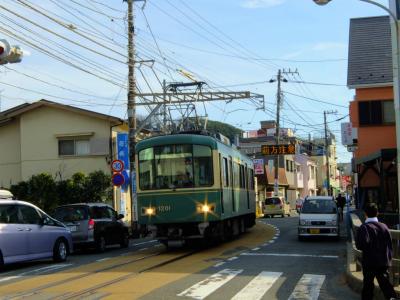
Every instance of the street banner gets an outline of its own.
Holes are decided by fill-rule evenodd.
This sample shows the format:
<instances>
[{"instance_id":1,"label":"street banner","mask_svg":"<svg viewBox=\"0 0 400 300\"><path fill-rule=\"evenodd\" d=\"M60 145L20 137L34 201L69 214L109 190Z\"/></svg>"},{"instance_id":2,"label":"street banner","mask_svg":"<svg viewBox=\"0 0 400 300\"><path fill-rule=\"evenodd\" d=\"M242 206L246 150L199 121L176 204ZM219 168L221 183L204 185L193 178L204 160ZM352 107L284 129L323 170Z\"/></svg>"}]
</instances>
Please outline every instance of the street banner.
<instances>
[{"instance_id":1,"label":"street banner","mask_svg":"<svg viewBox=\"0 0 400 300\"><path fill-rule=\"evenodd\" d=\"M117 133L117 158L122 161L124 165L124 169L128 169L129 171L129 146L128 133Z\"/></svg>"},{"instance_id":2,"label":"street banner","mask_svg":"<svg viewBox=\"0 0 400 300\"><path fill-rule=\"evenodd\" d=\"M264 160L262 159L253 159L253 160L255 175L260 175L264 174Z\"/></svg>"}]
</instances>

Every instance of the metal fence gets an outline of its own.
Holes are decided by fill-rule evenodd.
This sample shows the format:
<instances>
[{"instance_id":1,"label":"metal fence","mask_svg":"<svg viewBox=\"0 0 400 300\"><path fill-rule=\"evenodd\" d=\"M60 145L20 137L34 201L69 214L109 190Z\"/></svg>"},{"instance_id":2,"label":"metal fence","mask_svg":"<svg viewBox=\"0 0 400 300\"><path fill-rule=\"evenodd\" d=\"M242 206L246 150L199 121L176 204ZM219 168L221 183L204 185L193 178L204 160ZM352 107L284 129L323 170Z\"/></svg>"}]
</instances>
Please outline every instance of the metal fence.
<instances>
[{"instance_id":1,"label":"metal fence","mask_svg":"<svg viewBox=\"0 0 400 300\"><path fill-rule=\"evenodd\" d=\"M392 265L390 269L390 278L394 286L396 287L400 285L400 230L390 230L393 246L393 256ZM353 254L354 261L356 265L356 271L362 271L361 261L362 257L362 251L358 250L355 245L355 237L357 233L358 228L363 224L359 217L356 214L352 213L350 215L350 224L351 228L350 232Z\"/></svg>"}]
</instances>

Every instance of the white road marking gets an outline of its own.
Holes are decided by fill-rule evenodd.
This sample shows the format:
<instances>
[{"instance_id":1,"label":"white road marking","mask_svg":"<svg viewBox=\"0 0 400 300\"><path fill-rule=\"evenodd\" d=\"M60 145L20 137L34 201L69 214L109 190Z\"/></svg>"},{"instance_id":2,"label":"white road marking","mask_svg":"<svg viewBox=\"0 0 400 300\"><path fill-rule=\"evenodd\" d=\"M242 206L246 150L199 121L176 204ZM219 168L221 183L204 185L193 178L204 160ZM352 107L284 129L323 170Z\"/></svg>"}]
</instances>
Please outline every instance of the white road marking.
<instances>
[{"instance_id":1,"label":"white road marking","mask_svg":"<svg viewBox=\"0 0 400 300\"><path fill-rule=\"evenodd\" d=\"M0 282L3 282L15 279L32 274L38 275L36 274L40 273L59 269L66 267L73 265L74 264L56 264L58 265L53 265L44 267L37 269L21 273L17 275L9 276L8 277L0 278Z\"/></svg>"},{"instance_id":2,"label":"white road marking","mask_svg":"<svg viewBox=\"0 0 400 300\"><path fill-rule=\"evenodd\" d=\"M271 239L276 240L277 238L277 236L275 236Z\"/></svg>"},{"instance_id":3,"label":"white road marking","mask_svg":"<svg viewBox=\"0 0 400 300\"><path fill-rule=\"evenodd\" d=\"M326 277L325 275L304 274L299 281L296 286L294 290L290 296L288 300L300 299L311 300L317 300L319 296L320 290Z\"/></svg>"},{"instance_id":4,"label":"white road marking","mask_svg":"<svg viewBox=\"0 0 400 300\"><path fill-rule=\"evenodd\" d=\"M143 251L149 249L147 248L143 248L141 249L137 250L139 251Z\"/></svg>"},{"instance_id":5,"label":"white road marking","mask_svg":"<svg viewBox=\"0 0 400 300\"><path fill-rule=\"evenodd\" d=\"M226 260L231 261L238 259L238 257L232 257Z\"/></svg>"},{"instance_id":6,"label":"white road marking","mask_svg":"<svg viewBox=\"0 0 400 300\"><path fill-rule=\"evenodd\" d=\"M261 249L258 247L254 248L251 250L256 251Z\"/></svg>"},{"instance_id":7,"label":"white road marking","mask_svg":"<svg viewBox=\"0 0 400 300\"><path fill-rule=\"evenodd\" d=\"M214 267L219 267L225 264L225 262L220 262L216 264L215 263Z\"/></svg>"},{"instance_id":8,"label":"white road marking","mask_svg":"<svg viewBox=\"0 0 400 300\"><path fill-rule=\"evenodd\" d=\"M242 253L239 255L248 256L270 256L289 257L302 257L321 258L335 259L339 258L339 256L333 255L327 255L307 254L292 254L286 253L288 254L282 253L260 253L248 252L244 252L246 253Z\"/></svg>"},{"instance_id":9,"label":"white road marking","mask_svg":"<svg viewBox=\"0 0 400 300\"><path fill-rule=\"evenodd\" d=\"M111 259L110 257L106 257L108 258L104 258L96 260L96 262L100 262L105 261Z\"/></svg>"},{"instance_id":10,"label":"white road marking","mask_svg":"<svg viewBox=\"0 0 400 300\"><path fill-rule=\"evenodd\" d=\"M230 300L240 300L244 299L249 300L256 300L261 299L264 295L272 286L275 282L282 274L281 272L269 272L263 271L256 277L252 280L238 293Z\"/></svg>"},{"instance_id":11,"label":"white road marking","mask_svg":"<svg viewBox=\"0 0 400 300\"><path fill-rule=\"evenodd\" d=\"M270 240L269 243L271 244L275 242L275 240Z\"/></svg>"},{"instance_id":12,"label":"white road marking","mask_svg":"<svg viewBox=\"0 0 400 300\"><path fill-rule=\"evenodd\" d=\"M212 293L239 274L244 270L240 269L238 270L230 269L224 269L210 276L177 295L178 296L182 296L189 297L195 299L203 299Z\"/></svg>"},{"instance_id":13,"label":"white road marking","mask_svg":"<svg viewBox=\"0 0 400 300\"><path fill-rule=\"evenodd\" d=\"M136 246L152 243L157 242L157 240L152 240L144 242L134 244L131 246Z\"/></svg>"}]
</instances>

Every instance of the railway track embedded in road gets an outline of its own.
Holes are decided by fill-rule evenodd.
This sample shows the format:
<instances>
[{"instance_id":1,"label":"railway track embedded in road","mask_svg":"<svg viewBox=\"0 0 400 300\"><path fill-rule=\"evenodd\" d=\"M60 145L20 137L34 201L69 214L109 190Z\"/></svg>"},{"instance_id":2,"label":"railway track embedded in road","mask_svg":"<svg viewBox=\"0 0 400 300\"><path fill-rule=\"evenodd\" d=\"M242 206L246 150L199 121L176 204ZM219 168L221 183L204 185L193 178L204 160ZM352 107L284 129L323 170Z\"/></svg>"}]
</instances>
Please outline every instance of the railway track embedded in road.
<instances>
[{"instance_id":1,"label":"railway track embedded in road","mask_svg":"<svg viewBox=\"0 0 400 300\"><path fill-rule=\"evenodd\" d=\"M15 294L8 296L0 297L0 299L15 300L24 299L39 296L44 290L52 288L75 281L87 278L93 275L123 267L156 257L162 256L164 254L170 254L170 251L162 251L139 257L95 270L89 273L78 275L52 282ZM70 293L56 297L53 299L64 300L90 295L96 292L96 290L109 286L115 283L123 281L136 276L142 273L167 265L197 253L199 251L190 251L164 260L155 264L143 267L137 271L120 276L77 292Z\"/></svg>"}]
</instances>

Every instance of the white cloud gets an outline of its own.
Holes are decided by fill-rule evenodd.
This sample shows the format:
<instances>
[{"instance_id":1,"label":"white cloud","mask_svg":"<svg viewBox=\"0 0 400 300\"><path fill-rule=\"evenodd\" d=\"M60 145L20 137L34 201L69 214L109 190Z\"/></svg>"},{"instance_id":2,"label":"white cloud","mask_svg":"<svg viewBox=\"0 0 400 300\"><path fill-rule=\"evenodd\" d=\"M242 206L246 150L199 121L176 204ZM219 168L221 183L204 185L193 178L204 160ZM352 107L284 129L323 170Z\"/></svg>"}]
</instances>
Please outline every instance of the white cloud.
<instances>
[{"instance_id":1,"label":"white cloud","mask_svg":"<svg viewBox=\"0 0 400 300\"><path fill-rule=\"evenodd\" d=\"M343 43L329 42L322 42L315 44L312 48L312 50L317 51L322 51L338 49L346 49L347 47L347 45Z\"/></svg>"},{"instance_id":2,"label":"white cloud","mask_svg":"<svg viewBox=\"0 0 400 300\"><path fill-rule=\"evenodd\" d=\"M242 7L253 9L257 8L261 8L277 6L282 4L287 0L245 0L242 4L241 3Z\"/></svg>"}]
</instances>

